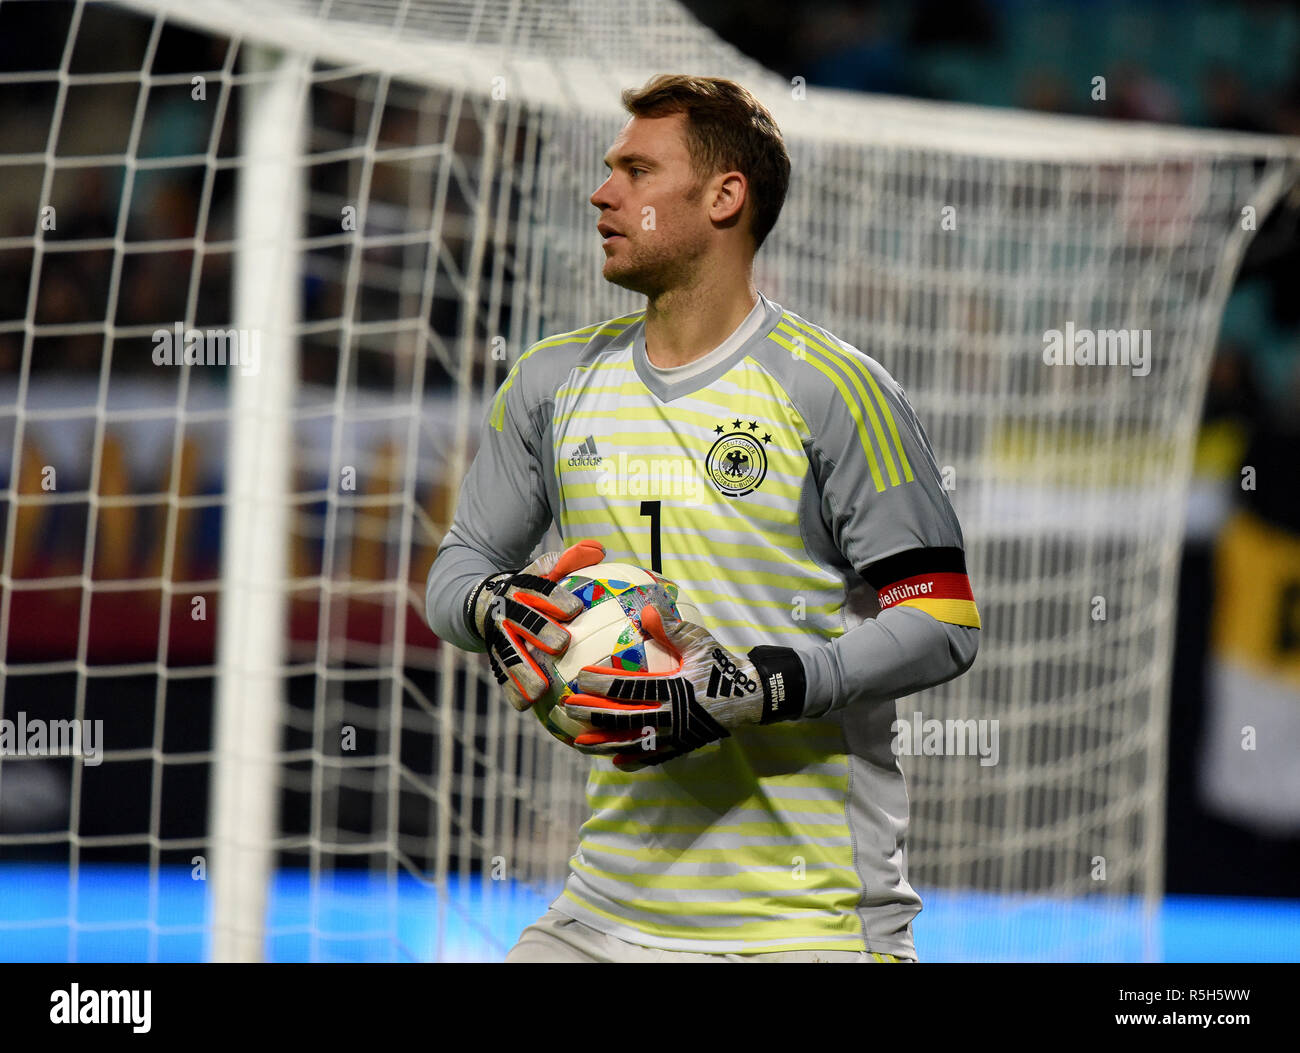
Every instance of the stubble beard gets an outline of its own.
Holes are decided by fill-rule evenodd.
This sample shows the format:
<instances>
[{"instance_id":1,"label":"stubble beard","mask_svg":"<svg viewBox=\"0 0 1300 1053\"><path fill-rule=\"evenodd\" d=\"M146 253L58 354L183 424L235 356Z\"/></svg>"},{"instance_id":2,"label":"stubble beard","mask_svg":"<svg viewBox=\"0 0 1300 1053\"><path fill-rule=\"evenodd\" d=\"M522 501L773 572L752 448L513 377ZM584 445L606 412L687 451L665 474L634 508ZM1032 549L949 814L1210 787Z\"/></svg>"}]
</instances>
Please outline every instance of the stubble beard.
<instances>
[{"instance_id":1,"label":"stubble beard","mask_svg":"<svg viewBox=\"0 0 1300 1053\"><path fill-rule=\"evenodd\" d=\"M611 283L653 299L669 291L691 284L696 270L694 254L677 247L664 247L670 249L670 255L648 258L630 241L624 246L626 254L625 258L618 260L614 270L604 270L604 277Z\"/></svg>"}]
</instances>

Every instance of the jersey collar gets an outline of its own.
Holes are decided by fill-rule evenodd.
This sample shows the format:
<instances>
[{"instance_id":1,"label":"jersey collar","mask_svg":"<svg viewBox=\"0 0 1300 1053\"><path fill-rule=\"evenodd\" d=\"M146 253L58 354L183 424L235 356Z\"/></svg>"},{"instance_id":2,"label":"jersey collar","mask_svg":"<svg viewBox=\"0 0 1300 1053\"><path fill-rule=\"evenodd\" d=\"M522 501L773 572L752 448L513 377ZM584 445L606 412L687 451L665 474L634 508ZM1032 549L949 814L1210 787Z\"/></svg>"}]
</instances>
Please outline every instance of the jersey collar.
<instances>
[{"instance_id":1,"label":"jersey collar","mask_svg":"<svg viewBox=\"0 0 1300 1053\"><path fill-rule=\"evenodd\" d=\"M779 322L783 313L782 307L765 297L760 290L756 308L761 310L761 320L755 332L731 352L704 371L679 379L667 379L653 369L648 361L645 348L645 323L644 318L637 323L631 348L634 368L643 384L661 401L669 402L708 387L753 351L757 343L763 341Z\"/></svg>"}]
</instances>

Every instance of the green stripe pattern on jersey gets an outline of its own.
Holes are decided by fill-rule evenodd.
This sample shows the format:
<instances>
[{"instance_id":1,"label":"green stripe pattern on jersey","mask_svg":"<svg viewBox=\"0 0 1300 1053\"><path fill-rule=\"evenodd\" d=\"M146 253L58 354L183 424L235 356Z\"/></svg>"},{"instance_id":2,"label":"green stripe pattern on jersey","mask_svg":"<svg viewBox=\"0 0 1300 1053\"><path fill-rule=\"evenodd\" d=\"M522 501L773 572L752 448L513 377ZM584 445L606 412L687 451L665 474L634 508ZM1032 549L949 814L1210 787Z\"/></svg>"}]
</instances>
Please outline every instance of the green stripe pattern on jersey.
<instances>
[{"instance_id":1,"label":"green stripe pattern on jersey","mask_svg":"<svg viewBox=\"0 0 1300 1053\"><path fill-rule=\"evenodd\" d=\"M662 573L683 588L719 642L742 653L757 644L794 646L842 634L843 580L809 557L796 510L810 469L805 447L810 429L772 374L751 354L698 392L664 403L648 390L635 369L631 349L615 339L606 350L575 368L556 391L551 433L564 541L592 538L605 544L608 559L650 566L657 517ZM858 912L863 893L848 822L849 760L839 720L827 718L745 730L666 765L626 774L597 759L587 787L592 816L583 826L562 908L610 932L663 947L716 952L865 949ZM853 402L882 488L912 472L883 415L863 412L873 401L860 375L818 345L808 352ZM546 343L586 342L592 334L584 329ZM795 333L782 324L767 339L790 341Z\"/></svg>"}]
</instances>

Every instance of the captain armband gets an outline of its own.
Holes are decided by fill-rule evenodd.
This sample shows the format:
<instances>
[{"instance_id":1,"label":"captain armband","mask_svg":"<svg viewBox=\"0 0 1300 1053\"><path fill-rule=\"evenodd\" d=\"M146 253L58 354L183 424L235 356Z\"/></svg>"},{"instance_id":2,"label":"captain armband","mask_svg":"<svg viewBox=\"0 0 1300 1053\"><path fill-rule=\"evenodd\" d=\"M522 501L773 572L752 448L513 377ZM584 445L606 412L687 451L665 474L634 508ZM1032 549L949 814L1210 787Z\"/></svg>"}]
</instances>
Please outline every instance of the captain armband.
<instances>
[{"instance_id":1,"label":"captain armband","mask_svg":"<svg viewBox=\"0 0 1300 1053\"><path fill-rule=\"evenodd\" d=\"M980 629L981 624L966 570L963 550L956 548L926 548L910 550L879 561L866 568L862 575L877 591L879 606L882 612L893 607L908 606L922 610L939 622Z\"/></svg>"}]
</instances>

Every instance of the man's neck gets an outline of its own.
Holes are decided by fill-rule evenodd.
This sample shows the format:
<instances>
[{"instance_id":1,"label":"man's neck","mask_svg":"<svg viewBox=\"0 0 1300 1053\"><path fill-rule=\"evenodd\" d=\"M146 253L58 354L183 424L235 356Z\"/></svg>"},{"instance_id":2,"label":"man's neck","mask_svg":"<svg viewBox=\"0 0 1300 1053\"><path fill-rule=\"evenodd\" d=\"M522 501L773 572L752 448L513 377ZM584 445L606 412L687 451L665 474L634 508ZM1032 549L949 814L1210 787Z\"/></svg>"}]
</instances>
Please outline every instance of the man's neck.
<instances>
[{"instance_id":1,"label":"man's neck","mask_svg":"<svg viewBox=\"0 0 1300 1053\"><path fill-rule=\"evenodd\" d=\"M647 300L645 328L646 353L651 364L661 368L670 368L689 364L713 350L737 329L758 301L751 275L747 273L734 282L707 281L688 288L675 289Z\"/></svg>"}]
</instances>

